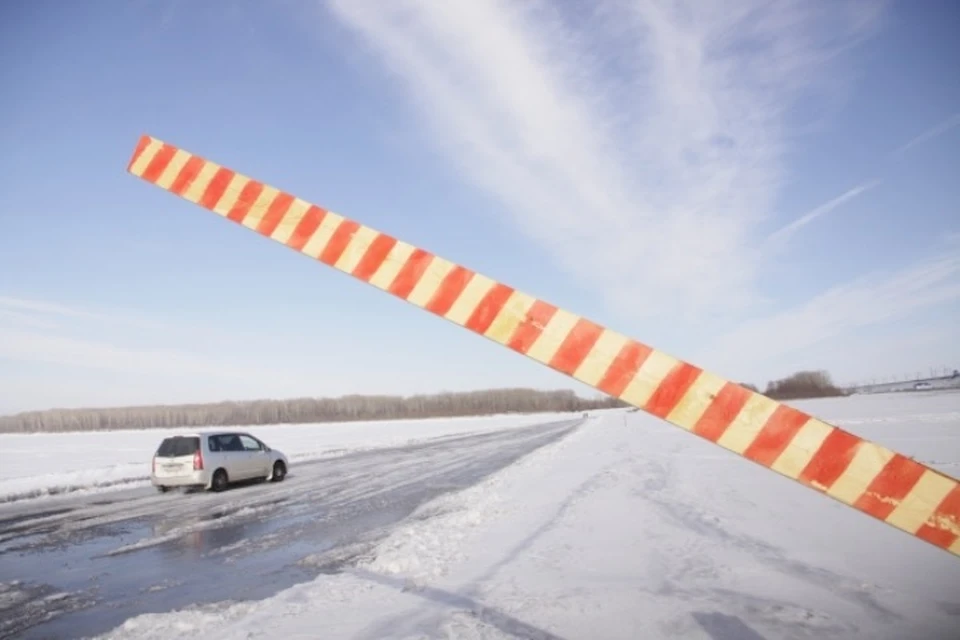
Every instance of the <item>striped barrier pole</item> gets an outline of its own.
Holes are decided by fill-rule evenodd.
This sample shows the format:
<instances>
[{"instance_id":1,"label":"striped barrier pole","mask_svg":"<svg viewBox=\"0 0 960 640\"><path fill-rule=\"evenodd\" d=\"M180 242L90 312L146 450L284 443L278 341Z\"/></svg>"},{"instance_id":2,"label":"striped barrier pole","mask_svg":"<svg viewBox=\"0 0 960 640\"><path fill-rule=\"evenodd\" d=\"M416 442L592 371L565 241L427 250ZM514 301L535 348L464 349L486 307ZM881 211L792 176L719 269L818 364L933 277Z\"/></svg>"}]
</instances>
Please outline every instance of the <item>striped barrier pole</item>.
<instances>
[{"instance_id":1,"label":"striped barrier pole","mask_svg":"<svg viewBox=\"0 0 960 640\"><path fill-rule=\"evenodd\" d=\"M126 170L131 174L288 247L506 347L890 525L960 557L960 482L927 466L607 328L426 251L145 134L138 142Z\"/></svg>"}]
</instances>

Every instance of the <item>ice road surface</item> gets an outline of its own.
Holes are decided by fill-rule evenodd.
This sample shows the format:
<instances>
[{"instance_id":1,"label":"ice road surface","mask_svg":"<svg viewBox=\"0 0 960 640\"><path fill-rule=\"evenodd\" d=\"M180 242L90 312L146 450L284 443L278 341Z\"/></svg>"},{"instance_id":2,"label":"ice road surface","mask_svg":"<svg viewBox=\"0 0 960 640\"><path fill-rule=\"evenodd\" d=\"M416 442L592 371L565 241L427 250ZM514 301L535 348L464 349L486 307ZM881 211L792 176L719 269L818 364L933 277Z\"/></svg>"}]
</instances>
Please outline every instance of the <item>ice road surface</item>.
<instances>
[{"instance_id":1,"label":"ice road surface","mask_svg":"<svg viewBox=\"0 0 960 640\"><path fill-rule=\"evenodd\" d=\"M0 504L52 495L96 493L147 485L151 457L163 438L173 433L187 432L191 429L150 429L101 432L85 432L18 434L0 434ZM284 452L293 463L333 456L365 449L406 444L440 436L520 427L551 420L568 418L570 414L538 414L442 419L257 426L239 428L265 440L269 445Z\"/></svg>"},{"instance_id":2,"label":"ice road surface","mask_svg":"<svg viewBox=\"0 0 960 640\"><path fill-rule=\"evenodd\" d=\"M466 491L443 497L424 507L435 516L407 521L359 562L264 600L133 618L107 635L112 638L227 637L346 638L512 638L697 638L709 640L796 638L960 638L960 560L643 414L617 411L599 413L579 430ZM899 396L869 396L795 403L819 416L948 471L960 464L960 394L920 394Z\"/></svg>"},{"instance_id":3,"label":"ice road surface","mask_svg":"<svg viewBox=\"0 0 960 640\"><path fill-rule=\"evenodd\" d=\"M157 492L150 487L137 487L90 495L69 494L0 504L0 569L3 573L5 602L0 602L0 638L40 639L94 636L111 630L132 617L231 600L263 600L363 556L419 507L442 495L470 487L581 426L586 420L578 416L529 426L441 436L408 444L368 449L294 464L282 483L242 483L224 492Z\"/></svg>"},{"instance_id":4,"label":"ice road surface","mask_svg":"<svg viewBox=\"0 0 960 640\"><path fill-rule=\"evenodd\" d=\"M374 545L344 564L316 552L305 559L332 567L327 573L258 601L230 601L129 618L103 638L591 638L686 638L704 640L812 639L817 638L926 639L960 638L960 559L642 413L619 411L595 412L585 424L470 487L429 500ZM960 393L923 393L820 400L793 403L817 416L914 457L956 476L960 458Z\"/></svg>"}]
</instances>

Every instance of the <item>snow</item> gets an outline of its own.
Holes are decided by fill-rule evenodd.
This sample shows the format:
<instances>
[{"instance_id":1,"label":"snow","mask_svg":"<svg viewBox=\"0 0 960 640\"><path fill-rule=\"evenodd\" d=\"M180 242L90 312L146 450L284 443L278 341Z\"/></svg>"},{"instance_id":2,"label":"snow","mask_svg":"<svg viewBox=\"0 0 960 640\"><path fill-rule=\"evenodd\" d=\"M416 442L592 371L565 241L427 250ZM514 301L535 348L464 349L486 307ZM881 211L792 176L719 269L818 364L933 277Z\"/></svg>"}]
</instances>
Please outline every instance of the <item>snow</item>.
<instances>
[{"instance_id":1,"label":"snow","mask_svg":"<svg viewBox=\"0 0 960 640\"><path fill-rule=\"evenodd\" d=\"M194 431L189 429L116 430L115 431L18 434L0 434L0 503L70 493L79 495L147 485L152 455L163 438L172 434ZM541 413L443 419L383 421L232 427L251 433L287 455L293 463L372 448L398 445L438 437L519 427L569 417L570 413Z\"/></svg>"},{"instance_id":2,"label":"snow","mask_svg":"<svg viewBox=\"0 0 960 640\"><path fill-rule=\"evenodd\" d=\"M595 412L584 427L466 490L431 501L348 566L258 602L232 602L131 618L104 638L425 638L689 638L694 640L852 638L956 638L960 620L960 561L955 557L644 414L622 411ZM960 462L960 394L913 394L902 396L867 396L793 403L829 421L947 470ZM317 566L337 560L344 550L311 555L303 561Z\"/></svg>"}]
</instances>

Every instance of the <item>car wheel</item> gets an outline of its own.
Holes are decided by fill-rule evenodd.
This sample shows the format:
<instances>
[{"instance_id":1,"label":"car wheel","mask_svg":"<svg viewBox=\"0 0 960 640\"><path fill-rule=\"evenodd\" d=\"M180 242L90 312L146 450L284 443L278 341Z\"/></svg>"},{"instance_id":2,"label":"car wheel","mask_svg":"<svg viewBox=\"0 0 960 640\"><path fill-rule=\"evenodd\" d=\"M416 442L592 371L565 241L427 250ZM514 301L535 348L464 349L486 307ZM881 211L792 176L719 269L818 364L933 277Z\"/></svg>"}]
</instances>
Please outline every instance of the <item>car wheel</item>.
<instances>
[{"instance_id":1,"label":"car wheel","mask_svg":"<svg viewBox=\"0 0 960 640\"><path fill-rule=\"evenodd\" d=\"M161 493L166 493L169 489L168 487L162 486L156 486L157 491Z\"/></svg>"},{"instance_id":2,"label":"car wheel","mask_svg":"<svg viewBox=\"0 0 960 640\"><path fill-rule=\"evenodd\" d=\"M278 461L274 464L272 476L272 481L277 482L281 482L285 478L286 472L286 466L282 461Z\"/></svg>"},{"instance_id":3,"label":"car wheel","mask_svg":"<svg viewBox=\"0 0 960 640\"><path fill-rule=\"evenodd\" d=\"M214 474L211 483L212 490L216 492L220 492L227 489L228 479L226 471L222 469L217 469Z\"/></svg>"}]
</instances>

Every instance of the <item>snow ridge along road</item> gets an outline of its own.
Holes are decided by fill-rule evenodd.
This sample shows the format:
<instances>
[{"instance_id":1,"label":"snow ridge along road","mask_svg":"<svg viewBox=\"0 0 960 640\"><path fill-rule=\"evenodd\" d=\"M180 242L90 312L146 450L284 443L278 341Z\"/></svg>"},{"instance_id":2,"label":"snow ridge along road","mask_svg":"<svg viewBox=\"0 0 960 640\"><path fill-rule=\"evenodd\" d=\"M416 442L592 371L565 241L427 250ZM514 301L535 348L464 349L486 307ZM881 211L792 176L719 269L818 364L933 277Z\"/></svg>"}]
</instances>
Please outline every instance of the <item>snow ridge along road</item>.
<instances>
[{"instance_id":1,"label":"snow ridge along road","mask_svg":"<svg viewBox=\"0 0 960 640\"><path fill-rule=\"evenodd\" d=\"M56 497L0 508L0 638L89 637L118 626L132 616L230 600L259 600L332 571L374 547L391 529L425 503L449 492L465 489L540 448L570 434L585 421L579 418L492 431L440 437L410 445L362 451L324 460L295 464L283 483L240 486L221 493L158 494L150 487L80 497Z\"/></svg>"},{"instance_id":2,"label":"snow ridge along road","mask_svg":"<svg viewBox=\"0 0 960 640\"><path fill-rule=\"evenodd\" d=\"M633 405L657 417L955 555L960 555L960 484L955 478L681 360L445 259L145 134L138 142L127 167L129 173L316 260Z\"/></svg>"}]
</instances>

